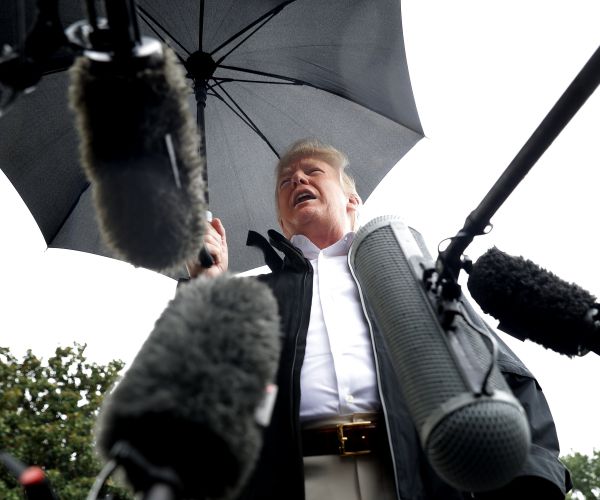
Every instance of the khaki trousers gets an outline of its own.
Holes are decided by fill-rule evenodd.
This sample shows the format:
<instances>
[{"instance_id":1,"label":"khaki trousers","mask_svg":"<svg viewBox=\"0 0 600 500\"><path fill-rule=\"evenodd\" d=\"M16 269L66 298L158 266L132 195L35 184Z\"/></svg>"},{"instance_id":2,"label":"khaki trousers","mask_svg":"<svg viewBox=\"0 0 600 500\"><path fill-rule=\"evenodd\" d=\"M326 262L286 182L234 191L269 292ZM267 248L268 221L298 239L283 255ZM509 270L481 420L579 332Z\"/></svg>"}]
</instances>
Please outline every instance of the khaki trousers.
<instances>
[{"instance_id":1,"label":"khaki trousers","mask_svg":"<svg viewBox=\"0 0 600 500\"><path fill-rule=\"evenodd\" d=\"M328 455L304 457L305 500L395 500L395 484L389 465L375 452L370 454L351 456ZM318 427L324 424L328 425L350 421L359 421L369 419L369 415L353 415L315 423L305 427Z\"/></svg>"},{"instance_id":2,"label":"khaki trousers","mask_svg":"<svg viewBox=\"0 0 600 500\"><path fill-rule=\"evenodd\" d=\"M351 457L342 457L333 455L304 457L305 495L305 500L395 500L395 488L390 473L380 464L376 453Z\"/></svg>"}]
</instances>

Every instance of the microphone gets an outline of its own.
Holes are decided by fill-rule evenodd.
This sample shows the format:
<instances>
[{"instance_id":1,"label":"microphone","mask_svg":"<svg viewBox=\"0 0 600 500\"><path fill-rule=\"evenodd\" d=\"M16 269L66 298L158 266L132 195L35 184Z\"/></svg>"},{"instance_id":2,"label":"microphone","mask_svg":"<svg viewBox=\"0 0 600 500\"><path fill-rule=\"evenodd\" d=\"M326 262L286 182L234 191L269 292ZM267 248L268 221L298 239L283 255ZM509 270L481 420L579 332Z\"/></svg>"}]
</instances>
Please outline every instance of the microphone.
<instances>
[{"instance_id":1,"label":"microphone","mask_svg":"<svg viewBox=\"0 0 600 500\"><path fill-rule=\"evenodd\" d=\"M87 36L100 48L88 47L70 70L70 104L75 115L80 141L81 159L85 174L91 183L93 196L102 236L108 246L121 258L135 265L166 273L179 271L189 260L197 258L198 250L202 246L205 229L205 187L202 174L206 162L199 152L198 131L188 105L189 90L182 70L173 51L153 39L131 40L129 21L135 13L109 11L108 24L116 27L108 38L100 29ZM77 23L68 29L71 40L84 37L89 30ZM106 3L114 9L127 3L123 2Z\"/></svg>"},{"instance_id":2,"label":"microphone","mask_svg":"<svg viewBox=\"0 0 600 500\"><path fill-rule=\"evenodd\" d=\"M28 466L13 456L6 452L0 450L0 463L4 465L7 470L15 477L24 490L25 496L28 500L59 500L52 488L42 468L35 466Z\"/></svg>"},{"instance_id":3,"label":"microphone","mask_svg":"<svg viewBox=\"0 0 600 500\"><path fill-rule=\"evenodd\" d=\"M15 2L15 13L14 18L16 30L13 45L5 45L0 48L0 118L7 111L21 93L33 90L46 72L52 72L68 68L73 61L72 55L60 20L58 0L36 0L34 21L28 32L25 27L27 19L25 3Z\"/></svg>"},{"instance_id":4,"label":"microphone","mask_svg":"<svg viewBox=\"0 0 600 500\"><path fill-rule=\"evenodd\" d=\"M511 391L495 363L495 340L472 325L459 302L454 319L454 327L446 331L441 326L432 298L426 290L423 281L424 271L435 266L419 235L392 215L373 219L358 231L349 254L350 267L359 284L360 293L387 345L398 377L398 385L419 434L422 447L433 469L449 484L462 491L481 492L496 489L506 484L518 474L527 457L530 444L530 431L525 412Z\"/></svg>"},{"instance_id":5,"label":"microphone","mask_svg":"<svg viewBox=\"0 0 600 500\"><path fill-rule=\"evenodd\" d=\"M214 279L199 278L179 287L176 296L167 307L121 381L105 401L99 415L97 444L103 457L108 460L114 447L119 448L123 442L128 443L155 468L172 470L178 478L182 489L178 498L231 498L239 491L250 474L258 457L262 441L261 425L266 426L270 417L269 404L275 401L272 386L279 360L280 346L279 321L276 302L269 288L252 278L236 278L221 276ZM128 480L136 491L145 491L148 486L135 468L125 465ZM267 398L267 417L257 414L266 395L273 395L272 401Z\"/></svg>"},{"instance_id":6,"label":"microphone","mask_svg":"<svg viewBox=\"0 0 600 500\"><path fill-rule=\"evenodd\" d=\"M471 295L484 311L499 320L498 328L521 340L529 339L543 346L568 356L583 355L591 350L600 355L600 306L593 295L576 284L568 283L532 262L521 257L513 257L494 247L486 252L474 263L470 272L467 285Z\"/></svg>"}]
</instances>

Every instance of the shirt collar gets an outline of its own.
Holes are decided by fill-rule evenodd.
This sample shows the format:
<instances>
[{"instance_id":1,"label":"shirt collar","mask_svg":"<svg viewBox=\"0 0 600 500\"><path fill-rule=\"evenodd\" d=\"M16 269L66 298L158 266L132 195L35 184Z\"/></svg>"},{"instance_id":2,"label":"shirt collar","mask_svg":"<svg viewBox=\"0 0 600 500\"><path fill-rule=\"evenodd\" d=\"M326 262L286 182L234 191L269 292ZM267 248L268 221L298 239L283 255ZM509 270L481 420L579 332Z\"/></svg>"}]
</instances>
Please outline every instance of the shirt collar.
<instances>
[{"instance_id":1,"label":"shirt collar","mask_svg":"<svg viewBox=\"0 0 600 500\"><path fill-rule=\"evenodd\" d=\"M321 250L309 239L306 236L299 234L291 236L290 242L295 246L301 250L305 257L311 260L316 259L321 252L327 256L336 256L347 255L356 233L354 232L348 232L339 240L337 242L326 248Z\"/></svg>"}]
</instances>

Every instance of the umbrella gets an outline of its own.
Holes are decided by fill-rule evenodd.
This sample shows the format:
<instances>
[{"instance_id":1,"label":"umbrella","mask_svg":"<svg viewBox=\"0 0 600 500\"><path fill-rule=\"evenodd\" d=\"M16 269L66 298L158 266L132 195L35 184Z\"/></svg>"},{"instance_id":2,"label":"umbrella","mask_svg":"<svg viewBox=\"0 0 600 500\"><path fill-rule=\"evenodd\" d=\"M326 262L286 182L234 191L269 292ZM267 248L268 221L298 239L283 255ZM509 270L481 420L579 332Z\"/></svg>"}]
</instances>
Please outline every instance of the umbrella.
<instances>
[{"instance_id":1,"label":"umbrella","mask_svg":"<svg viewBox=\"0 0 600 500\"><path fill-rule=\"evenodd\" d=\"M228 231L231 270L240 271L262 264L259 254L244 249L247 230L277 227L273 201L274 184L273 169L278 156L295 140L313 136L346 152L350 159L349 172L356 178L359 194L365 200L384 176L423 135L411 88L403 41L400 2L396 0L180 0L171 3L160 0L137 0L141 32L160 39L172 47L187 70L194 96L190 99L205 140L211 211L222 219ZM30 209L50 247L68 248L110 256L99 235L87 182L80 169L74 125L67 106L66 88L69 80L65 72L56 71L43 77L35 92L21 97L0 121L0 165ZM60 17L65 26L84 17L81 6L73 0L61 3ZM4 38L15 32L9 13L0 15L0 32ZM33 0L25 2L33 12Z\"/></svg>"}]
</instances>

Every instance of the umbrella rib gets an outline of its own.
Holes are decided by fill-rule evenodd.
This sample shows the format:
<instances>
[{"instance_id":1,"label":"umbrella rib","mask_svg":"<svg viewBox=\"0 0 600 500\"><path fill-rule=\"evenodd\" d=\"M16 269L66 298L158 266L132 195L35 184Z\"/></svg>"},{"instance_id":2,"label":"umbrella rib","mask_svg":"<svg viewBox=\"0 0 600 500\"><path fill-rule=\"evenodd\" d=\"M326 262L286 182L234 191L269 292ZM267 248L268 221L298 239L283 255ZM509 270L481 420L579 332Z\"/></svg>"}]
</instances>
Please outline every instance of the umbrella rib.
<instances>
[{"instance_id":1,"label":"umbrella rib","mask_svg":"<svg viewBox=\"0 0 600 500\"><path fill-rule=\"evenodd\" d=\"M253 125L251 121L245 117L230 104L227 102L228 101L215 90L218 85L219 84L209 85L207 94L213 96L217 98L222 102L235 114L255 132L258 133L260 132L255 125ZM212 91L210 94L208 91Z\"/></svg>"},{"instance_id":2,"label":"umbrella rib","mask_svg":"<svg viewBox=\"0 0 600 500\"><path fill-rule=\"evenodd\" d=\"M240 72L275 78L281 80L291 82L297 85L304 85L316 88L319 88L314 85L310 83L296 78L288 77L271 73L234 66L224 65L218 66L223 69L227 69Z\"/></svg>"},{"instance_id":3,"label":"umbrella rib","mask_svg":"<svg viewBox=\"0 0 600 500\"><path fill-rule=\"evenodd\" d=\"M69 218L75 210L81 198L85 192L90 186L90 182L86 181L84 188L80 190L79 194L69 209L62 221L58 226L56 230L47 241L48 246L50 246L50 243L57 237L61 230L64 226Z\"/></svg>"},{"instance_id":4,"label":"umbrella rib","mask_svg":"<svg viewBox=\"0 0 600 500\"><path fill-rule=\"evenodd\" d=\"M347 96L331 90L322 88L309 82L304 81L296 78L288 77L276 74L234 66L225 65L221 65L220 68L246 73L275 78L292 82L298 85L305 85L312 88L335 95L343 99L349 100L349 101L359 105L363 105L351 99ZM401 125L414 132L422 135L422 132L414 129L405 124L401 123ZM396 120L381 112L377 112L382 116L394 121Z\"/></svg>"},{"instance_id":5,"label":"umbrella rib","mask_svg":"<svg viewBox=\"0 0 600 500\"><path fill-rule=\"evenodd\" d=\"M148 26L156 35L163 43L170 46L167 39L160 33L156 30L156 28L151 25L147 23ZM178 59L180 63L185 66L185 58L178 53L177 51L173 50L173 52ZM186 49L182 47L182 48L185 52ZM168 38L172 40L171 36Z\"/></svg>"},{"instance_id":6,"label":"umbrella rib","mask_svg":"<svg viewBox=\"0 0 600 500\"><path fill-rule=\"evenodd\" d=\"M238 111L229 103L228 103L226 99L213 90L213 92L208 94L213 96L217 98L225 105L244 123L254 132L258 135L265 140L265 138L261 134L260 130L256 129L258 128L250 122Z\"/></svg>"},{"instance_id":7,"label":"umbrella rib","mask_svg":"<svg viewBox=\"0 0 600 500\"><path fill-rule=\"evenodd\" d=\"M214 81L221 83L235 82L242 83L258 83L262 84L285 85L302 85L302 83L290 81L289 82L285 81L278 81L256 80L245 79L225 78L215 78Z\"/></svg>"},{"instance_id":8,"label":"umbrella rib","mask_svg":"<svg viewBox=\"0 0 600 500\"><path fill-rule=\"evenodd\" d=\"M243 38L227 52L216 61L217 66L240 46L253 35L272 19L275 17L276 13L274 13L267 18L245 37ZM234 38L235 39L240 34L236 34ZM211 52L211 54L215 54L216 50Z\"/></svg>"},{"instance_id":9,"label":"umbrella rib","mask_svg":"<svg viewBox=\"0 0 600 500\"><path fill-rule=\"evenodd\" d=\"M47 76L59 73L63 73L64 71L68 70L71 65L72 64L67 64L65 65L60 67L48 69L48 70L43 71L43 76Z\"/></svg>"},{"instance_id":10,"label":"umbrella rib","mask_svg":"<svg viewBox=\"0 0 600 500\"><path fill-rule=\"evenodd\" d=\"M185 47L164 28L159 21L150 14L147 10L142 7L138 5L137 8L139 14L142 19L146 24L163 42L168 43L164 36L159 33L156 28L160 29L164 34L166 34L170 41L177 45L188 55L190 55L189 50Z\"/></svg>"},{"instance_id":11,"label":"umbrella rib","mask_svg":"<svg viewBox=\"0 0 600 500\"><path fill-rule=\"evenodd\" d=\"M218 98L228 106L237 116L241 118L243 122L247 124L257 135L259 135L276 156L279 158L279 154L261 130L243 110L239 105L223 87L219 84L213 86L212 90L217 98ZM223 97L218 94L215 88L217 86L224 93L239 112L239 114L232 107ZM244 118L239 115L242 114Z\"/></svg>"},{"instance_id":12,"label":"umbrella rib","mask_svg":"<svg viewBox=\"0 0 600 500\"><path fill-rule=\"evenodd\" d=\"M201 0L200 4L199 23L199 41L198 39L199 47L199 51L202 52L203 50L203 33L204 19L205 1Z\"/></svg>"},{"instance_id":13,"label":"umbrella rib","mask_svg":"<svg viewBox=\"0 0 600 500\"><path fill-rule=\"evenodd\" d=\"M216 92L213 87L212 92L206 94L213 96L217 98L224 104L239 118L255 132L258 133L251 123L248 122L241 113L240 113L232 106L220 95Z\"/></svg>"},{"instance_id":14,"label":"umbrella rib","mask_svg":"<svg viewBox=\"0 0 600 500\"><path fill-rule=\"evenodd\" d=\"M220 58L217 64L221 62L236 49L261 28L272 19L288 5L296 1L297 0L288 0L275 7L252 22L237 33L232 36L216 48L209 54L214 54L241 36L248 31L253 29L255 26L260 25L244 38L228 52Z\"/></svg>"}]
</instances>

